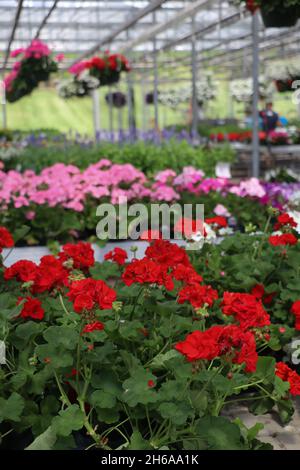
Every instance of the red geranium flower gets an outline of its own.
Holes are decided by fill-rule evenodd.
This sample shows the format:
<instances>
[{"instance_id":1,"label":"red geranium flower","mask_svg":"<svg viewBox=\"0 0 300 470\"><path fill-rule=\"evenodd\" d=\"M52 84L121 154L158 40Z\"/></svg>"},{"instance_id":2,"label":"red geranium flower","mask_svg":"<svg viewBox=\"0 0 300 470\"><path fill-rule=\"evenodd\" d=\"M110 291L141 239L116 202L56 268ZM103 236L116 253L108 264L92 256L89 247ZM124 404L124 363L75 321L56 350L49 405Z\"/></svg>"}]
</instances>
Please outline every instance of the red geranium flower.
<instances>
[{"instance_id":1,"label":"red geranium flower","mask_svg":"<svg viewBox=\"0 0 300 470\"><path fill-rule=\"evenodd\" d=\"M245 371L250 372L255 371L258 358L256 350L256 344L254 336L251 332L245 332L235 325L228 326L215 326L203 332L195 331L189 335L183 342L178 343L175 347L179 352L186 356L188 361L205 360L212 360L218 357L226 356L234 364L246 364Z\"/></svg>"},{"instance_id":2,"label":"red geranium flower","mask_svg":"<svg viewBox=\"0 0 300 470\"><path fill-rule=\"evenodd\" d=\"M300 331L300 300L294 302L291 308L291 312L294 316L295 315L296 322L295 325L295 329L298 331Z\"/></svg>"},{"instance_id":3,"label":"red geranium flower","mask_svg":"<svg viewBox=\"0 0 300 470\"><path fill-rule=\"evenodd\" d=\"M294 371L288 367L285 363L281 362L280 362L276 364L276 375L282 380L290 383L290 391L291 395L295 396L300 395L300 376Z\"/></svg>"},{"instance_id":4,"label":"red geranium flower","mask_svg":"<svg viewBox=\"0 0 300 470\"><path fill-rule=\"evenodd\" d=\"M129 286L135 283L144 284L146 283L151 284L164 285L167 290L173 290L174 286L173 280L170 274L168 274L168 266L160 265L153 261L147 258L144 258L140 260L133 260L126 268L122 276L124 283Z\"/></svg>"},{"instance_id":5,"label":"red geranium flower","mask_svg":"<svg viewBox=\"0 0 300 470\"><path fill-rule=\"evenodd\" d=\"M190 266L190 262L186 252L183 248L179 247L178 245L165 240L155 240L153 244L152 244L147 248L145 253L146 257L154 261L158 264L173 268L180 264L182 264L186 266Z\"/></svg>"},{"instance_id":6,"label":"red geranium flower","mask_svg":"<svg viewBox=\"0 0 300 470\"><path fill-rule=\"evenodd\" d=\"M34 262L26 260L20 260L15 263L8 268L6 268L4 274L4 278L5 280L9 280L13 278L21 282L25 282L34 281L36 276L37 266Z\"/></svg>"},{"instance_id":7,"label":"red geranium flower","mask_svg":"<svg viewBox=\"0 0 300 470\"><path fill-rule=\"evenodd\" d=\"M72 283L69 291L67 295L69 299L73 302L73 305L75 312L80 313L85 310L90 311L95 307L103 309L112 309L112 304L116 299L116 292L108 286L104 281L100 280L96 280L89 278L87 279L79 280Z\"/></svg>"},{"instance_id":8,"label":"red geranium flower","mask_svg":"<svg viewBox=\"0 0 300 470\"><path fill-rule=\"evenodd\" d=\"M221 216L216 216L212 218L206 218L205 221L208 225L217 225L217 226L222 228L226 228L228 225L226 218Z\"/></svg>"},{"instance_id":9,"label":"red geranium flower","mask_svg":"<svg viewBox=\"0 0 300 470\"><path fill-rule=\"evenodd\" d=\"M117 247L113 250L107 253L104 257L105 260L111 260L115 262L120 265L124 265L128 257L127 252L121 248Z\"/></svg>"},{"instance_id":10,"label":"red geranium flower","mask_svg":"<svg viewBox=\"0 0 300 470\"><path fill-rule=\"evenodd\" d=\"M182 282L187 285L191 285L198 284L203 281L203 280L202 276L197 273L194 269L193 267L186 266L182 264L179 264L173 269L172 274L173 278L177 280Z\"/></svg>"},{"instance_id":11,"label":"red geranium flower","mask_svg":"<svg viewBox=\"0 0 300 470\"><path fill-rule=\"evenodd\" d=\"M26 301L23 306L20 315L20 317L25 318L30 318L38 320L42 320L44 317L44 309L42 308L40 300L27 296L26 298L22 297L18 298L18 303L17 301L18 306L20 304L22 300L26 299Z\"/></svg>"},{"instance_id":12,"label":"red geranium flower","mask_svg":"<svg viewBox=\"0 0 300 470\"><path fill-rule=\"evenodd\" d=\"M0 253L1 253L3 248L10 248L14 246L14 241L12 236L8 230L4 227L1 226L0 229Z\"/></svg>"},{"instance_id":13,"label":"red geranium flower","mask_svg":"<svg viewBox=\"0 0 300 470\"><path fill-rule=\"evenodd\" d=\"M293 234L289 233L285 233L285 234L278 235L274 235L269 237L269 243L274 246L278 246L295 245L298 243L298 239Z\"/></svg>"},{"instance_id":14,"label":"red geranium flower","mask_svg":"<svg viewBox=\"0 0 300 470\"><path fill-rule=\"evenodd\" d=\"M211 286L207 285L188 285L179 291L179 296L177 301L180 305L188 301L195 308L202 308L205 304L212 308L214 301L218 299L218 295L217 291L212 288Z\"/></svg>"},{"instance_id":15,"label":"red geranium flower","mask_svg":"<svg viewBox=\"0 0 300 470\"><path fill-rule=\"evenodd\" d=\"M277 219L277 222L274 227L275 230L279 230L283 227L285 226L289 226L293 228L297 227L297 224L293 218L286 213L283 213L279 215Z\"/></svg>"},{"instance_id":16,"label":"red geranium flower","mask_svg":"<svg viewBox=\"0 0 300 470\"><path fill-rule=\"evenodd\" d=\"M55 288L69 285L68 284L68 278L69 274L68 270L63 267L61 260L57 260L54 256L50 255L42 257L41 261L36 271L36 275L34 283L32 290L35 293L41 293L47 291L53 290Z\"/></svg>"},{"instance_id":17,"label":"red geranium flower","mask_svg":"<svg viewBox=\"0 0 300 470\"><path fill-rule=\"evenodd\" d=\"M271 324L270 318L269 314L265 311L261 302L254 295L245 293L235 293L225 292L223 297L222 310L224 315L234 316L235 320L237 321L242 329L257 328L261 328Z\"/></svg>"},{"instance_id":18,"label":"red geranium flower","mask_svg":"<svg viewBox=\"0 0 300 470\"><path fill-rule=\"evenodd\" d=\"M98 321L95 321L95 322L87 324L84 328L82 332L83 333L90 333L94 331L100 331L104 329L104 324Z\"/></svg>"},{"instance_id":19,"label":"red geranium flower","mask_svg":"<svg viewBox=\"0 0 300 470\"><path fill-rule=\"evenodd\" d=\"M92 266L95 264L94 252L90 244L82 242L78 242L77 244L66 244L63 246L63 250L58 256L62 263L69 259L73 259L73 265L74 269L83 269L83 270Z\"/></svg>"},{"instance_id":20,"label":"red geranium flower","mask_svg":"<svg viewBox=\"0 0 300 470\"><path fill-rule=\"evenodd\" d=\"M271 293L266 295L265 288L262 284L257 284L252 288L251 293L256 299L262 300L262 301L265 305L269 305L272 303L273 299L276 294L276 292Z\"/></svg>"}]
</instances>

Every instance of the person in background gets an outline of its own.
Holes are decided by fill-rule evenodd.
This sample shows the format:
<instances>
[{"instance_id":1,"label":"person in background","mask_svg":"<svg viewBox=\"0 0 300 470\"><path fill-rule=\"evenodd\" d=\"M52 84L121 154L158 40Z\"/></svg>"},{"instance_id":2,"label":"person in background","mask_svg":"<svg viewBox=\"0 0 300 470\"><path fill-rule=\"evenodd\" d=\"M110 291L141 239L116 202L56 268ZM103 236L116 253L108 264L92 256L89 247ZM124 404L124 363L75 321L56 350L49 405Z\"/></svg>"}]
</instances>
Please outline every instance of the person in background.
<instances>
[{"instance_id":1,"label":"person in background","mask_svg":"<svg viewBox=\"0 0 300 470\"><path fill-rule=\"evenodd\" d=\"M263 130L268 134L276 129L276 127L281 125L279 120L279 116L273 109L273 103L271 102L267 102L266 104L266 108L260 112L260 117L262 118L262 122Z\"/></svg>"},{"instance_id":2,"label":"person in background","mask_svg":"<svg viewBox=\"0 0 300 470\"><path fill-rule=\"evenodd\" d=\"M251 107L247 107L245 110L245 118L243 124L246 129L252 129L253 127L253 115ZM259 117L259 129L262 129L263 125L262 119L260 115Z\"/></svg>"}]
</instances>

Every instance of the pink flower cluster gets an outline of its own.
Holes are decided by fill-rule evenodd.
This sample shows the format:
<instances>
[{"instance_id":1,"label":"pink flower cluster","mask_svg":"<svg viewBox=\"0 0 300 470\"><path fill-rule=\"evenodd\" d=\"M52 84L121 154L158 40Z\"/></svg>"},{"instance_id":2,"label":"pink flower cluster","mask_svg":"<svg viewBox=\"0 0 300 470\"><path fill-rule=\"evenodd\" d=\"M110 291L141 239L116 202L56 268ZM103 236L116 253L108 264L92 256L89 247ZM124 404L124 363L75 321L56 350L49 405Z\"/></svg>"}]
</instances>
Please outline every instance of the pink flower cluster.
<instances>
[{"instance_id":1,"label":"pink flower cluster","mask_svg":"<svg viewBox=\"0 0 300 470\"><path fill-rule=\"evenodd\" d=\"M97 163L90 166L82 172L76 166L59 163L44 169L38 176L33 170L28 170L23 173L12 170L7 173L0 171L0 208L6 210L11 203L15 208L28 207L32 204L41 205L45 204L51 207L61 206L78 212L83 211L87 198L93 198L97 200L105 198L114 204L120 202L126 197L128 201L146 199L170 201L180 198L173 188L165 184L157 183L151 187L144 174L130 164L113 164L108 160L102 159Z\"/></svg>"},{"instance_id":2,"label":"pink flower cluster","mask_svg":"<svg viewBox=\"0 0 300 470\"><path fill-rule=\"evenodd\" d=\"M83 211L88 200L104 200L116 204L126 201L145 200L171 202L180 199L181 192L189 192L197 195L206 194L211 191L220 192L225 196L229 193L233 193L241 197L254 197L262 199L267 192L257 179L253 178L234 185L228 180L221 178L204 178L204 173L192 167L187 167L178 175L172 170L168 169L157 174L153 181L149 181L143 173L130 164L114 164L105 158L100 161L87 167L84 171L73 165L59 163L44 169L39 175L31 170L27 170L23 173L13 170L6 172L0 170L0 210L7 210L10 205L16 208L29 207L25 217L31 221L35 215L31 205L46 205L50 207L61 207L79 212ZM227 214L225 206L216 206L216 214Z\"/></svg>"},{"instance_id":3,"label":"pink flower cluster","mask_svg":"<svg viewBox=\"0 0 300 470\"><path fill-rule=\"evenodd\" d=\"M47 45L38 39L34 39L27 48L19 48L14 50L10 53L10 57L15 58L22 55L21 60L14 63L12 71L4 78L4 85L7 90L10 89L12 82L17 78L19 71L21 67L22 60L32 58L39 59L45 56L50 56L51 52Z\"/></svg>"}]
</instances>

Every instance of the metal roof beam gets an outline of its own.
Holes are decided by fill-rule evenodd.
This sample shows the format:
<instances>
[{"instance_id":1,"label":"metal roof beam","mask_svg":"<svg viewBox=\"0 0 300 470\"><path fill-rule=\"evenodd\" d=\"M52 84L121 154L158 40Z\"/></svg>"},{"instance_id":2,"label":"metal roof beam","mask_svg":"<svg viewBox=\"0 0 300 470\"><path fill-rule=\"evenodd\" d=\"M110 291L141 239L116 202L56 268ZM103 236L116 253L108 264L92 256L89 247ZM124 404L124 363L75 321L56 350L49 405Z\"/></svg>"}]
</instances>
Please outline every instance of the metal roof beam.
<instances>
[{"instance_id":1,"label":"metal roof beam","mask_svg":"<svg viewBox=\"0 0 300 470\"><path fill-rule=\"evenodd\" d=\"M18 3L16 12L12 28L11 34L9 39L8 44L5 55L3 64L2 69L5 70L10 53L11 46L14 39L15 34L18 24L22 9L23 5L23 0L19 0Z\"/></svg>"},{"instance_id":2,"label":"metal roof beam","mask_svg":"<svg viewBox=\"0 0 300 470\"><path fill-rule=\"evenodd\" d=\"M213 0L199 0L194 2L190 5L184 9L180 10L180 12L176 14L170 19L167 21L147 30L145 33L132 40L128 42L122 47L121 51L125 52L132 49L136 46L144 43L148 41L159 34L174 26L176 26L180 23L185 19L191 17L203 8L210 6Z\"/></svg>"},{"instance_id":3,"label":"metal roof beam","mask_svg":"<svg viewBox=\"0 0 300 470\"><path fill-rule=\"evenodd\" d=\"M150 13L151 13L158 9L166 0L152 0L145 8L141 9L128 20L115 30L100 41L93 47L84 53L79 56L73 63L75 63L96 52L104 45L108 44L114 39L121 33L127 30L133 26L141 19Z\"/></svg>"},{"instance_id":4,"label":"metal roof beam","mask_svg":"<svg viewBox=\"0 0 300 470\"><path fill-rule=\"evenodd\" d=\"M34 39L37 39L39 36L43 28L46 24L49 18L53 12L56 8L57 4L58 4L59 0L54 0L53 4L46 15L45 16L39 26L35 35Z\"/></svg>"}]
</instances>

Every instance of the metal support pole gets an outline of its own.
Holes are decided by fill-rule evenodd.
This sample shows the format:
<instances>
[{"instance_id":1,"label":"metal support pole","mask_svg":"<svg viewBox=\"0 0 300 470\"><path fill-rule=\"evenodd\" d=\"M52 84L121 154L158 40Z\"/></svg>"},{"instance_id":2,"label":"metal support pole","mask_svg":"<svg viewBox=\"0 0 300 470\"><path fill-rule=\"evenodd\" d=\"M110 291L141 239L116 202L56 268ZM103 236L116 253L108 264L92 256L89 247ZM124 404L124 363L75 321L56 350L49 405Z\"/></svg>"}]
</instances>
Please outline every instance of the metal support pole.
<instances>
[{"instance_id":1,"label":"metal support pole","mask_svg":"<svg viewBox=\"0 0 300 470\"><path fill-rule=\"evenodd\" d=\"M198 132L199 111L198 107L197 86L197 61L196 38L195 33L192 37L192 41L191 43L192 47L191 51L192 73L192 134L194 137L197 136ZM195 31L195 22L193 17L192 20L192 30Z\"/></svg>"},{"instance_id":2,"label":"metal support pole","mask_svg":"<svg viewBox=\"0 0 300 470\"><path fill-rule=\"evenodd\" d=\"M134 93L131 74L133 73L132 71L129 73L127 73L127 90L128 112L128 121L129 135L130 141L134 141L136 138L136 126L134 112ZM127 30L126 34L127 36L128 41L130 37L130 33L129 30Z\"/></svg>"},{"instance_id":3,"label":"metal support pole","mask_svg":"<svg viewBox=\"0 0 300 470\"><path fill-rule=\"evenodd\" d=\"M108 88L109 100L108 99L109 108L109 128L111 139L114 140L113 138L114 136L113 115L113 110L112 93L112 89L110 85Z\"/></svg>"},{"instance_id":4,"label":"metal support pole","mask_svg":"<svg viewBox=\"0 0 300 470\"><path fill-rule=\"evenodd\" d=\"M146 99L147 89L144 84L142 80L141 83L141 88L142 106L142 129L144 133L147 129L147 122L148 106L146 102Z\"/></svg>"},{"instance_id":5,"label":"metal support pole","mask_svg":"<svg viewBox=\"0 0 300 470\"><path fill-rule=\"evenodd\" d=\"M156 34L153 39L153 60L154 82L154 122L155 130L159 131L159 122L158 101L158 73L157 52L157 43ZM156 22L156 12L154 11L152 15L153 23L154 25Z\"/></svg>"},{"instance_id":6,"label":"metal support pole","mask_svg":"<svg viewBox=\"0 0 300 470\"><path fill-rule=\"evenodd\" d=\"M2 128L5 129L7 128L7 119L6 100L6 94L4 81L1 80L0 83L0 93L2 112Z\"/></svg>"},{"instance_id":7,"label":"metal support pole","mask_svg":"<svg viewBox=\"0 0 300 470\"><path fill-rule=\"evenodd\" d=\"M252 47L253 63L252 67L253 83L253 120L252 153L252 176L258 178L260 173L260 153L259 130L259 64L259 14L258 10L253 14L252 21L252 39L253 43Z\"/></svg>"},{"instance_id":8,"label":"metal support pole","mask_svg":"<svg viewBox=\"0 0 300 470\"><path fill-rule=\"evenodd\" d=\"M93 108L93 119L94 129L95 141L99 140L100 134L100 120L99 91L98 89L94 89L92 92Z\"/></svg>"}]
</instances>

